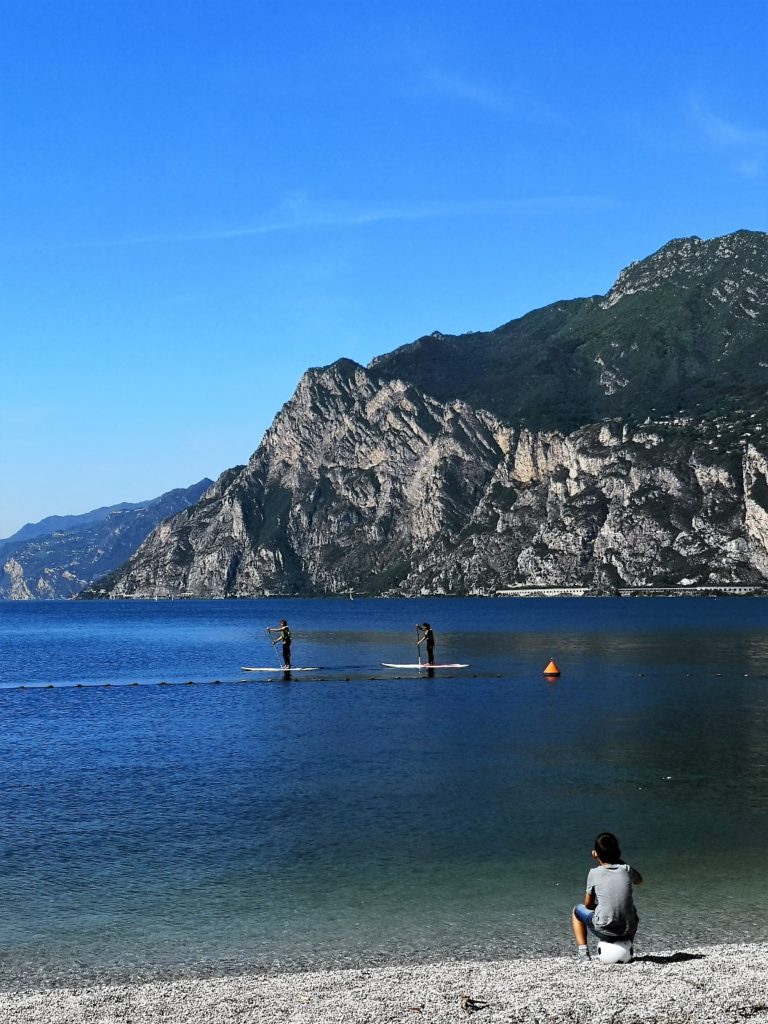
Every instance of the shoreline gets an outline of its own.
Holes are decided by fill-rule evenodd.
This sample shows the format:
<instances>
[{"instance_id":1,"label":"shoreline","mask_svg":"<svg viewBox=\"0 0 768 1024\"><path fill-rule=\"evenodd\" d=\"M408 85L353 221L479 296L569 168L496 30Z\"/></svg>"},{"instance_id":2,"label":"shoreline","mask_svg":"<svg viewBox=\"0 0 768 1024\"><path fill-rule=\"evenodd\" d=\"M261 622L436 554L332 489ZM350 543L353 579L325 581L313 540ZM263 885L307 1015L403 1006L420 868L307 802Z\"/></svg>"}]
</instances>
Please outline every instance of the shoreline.
<instances>
[{"instance_id":1,"label":"shoreline","mask_svg":"<svg viewBox=\"0 0 768 1024\"><path fill-rule=\"evenodd\" d=\"M254 974L47 989L22 989L0 993L0 1020L9 1024L152 1024L161 1020L194 1024L276 1023L387 1024L398 1021L453 1021L467 1019L525 1024L725 1024L743 1021L768 1022L768 943L711 946L642 953L629 965L607 966L596 960L581 966L574 956L488 961L445 961L424 965L402 965L272 974ZM462 1009L462 993L476 1001L477 1014Z\"/></svg>"}]
</instances>

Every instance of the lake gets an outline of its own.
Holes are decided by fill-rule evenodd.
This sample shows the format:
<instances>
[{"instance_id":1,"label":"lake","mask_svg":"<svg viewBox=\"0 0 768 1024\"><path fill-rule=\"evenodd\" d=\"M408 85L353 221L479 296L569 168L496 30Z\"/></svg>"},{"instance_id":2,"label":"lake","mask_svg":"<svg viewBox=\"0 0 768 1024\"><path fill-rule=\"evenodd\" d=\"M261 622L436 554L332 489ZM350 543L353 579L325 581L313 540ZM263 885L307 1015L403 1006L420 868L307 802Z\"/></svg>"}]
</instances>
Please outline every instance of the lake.
<instances>
[{"instance_id":1,"label":"lake","mask_svg":"<svg viewBox=\"0 0 768 1024\"><path fill-rule=\"evenodd\" d=\"M768 842L768 601L756 598L684 599L443 599L0 603L0 744L3 784L0 790L0 983L7 985L368 964L399 960L551 954L570 949L569 909L583 894L594 835L605 829L618 833L625 855L647 878L635 895L641 919L638 951L720 941L768 941L765 871ZM415 623L426 619L436 632L437 661L468 661L469 669L423 673L383 669L381 661L415 661ZM285 616L293 629L293 664L319 670L285 679L264 628ZM275 672L247 676L239 666L275 664ZM541 672L551 657L563 673L552 683Z\"/></svg>"}]
</instances>

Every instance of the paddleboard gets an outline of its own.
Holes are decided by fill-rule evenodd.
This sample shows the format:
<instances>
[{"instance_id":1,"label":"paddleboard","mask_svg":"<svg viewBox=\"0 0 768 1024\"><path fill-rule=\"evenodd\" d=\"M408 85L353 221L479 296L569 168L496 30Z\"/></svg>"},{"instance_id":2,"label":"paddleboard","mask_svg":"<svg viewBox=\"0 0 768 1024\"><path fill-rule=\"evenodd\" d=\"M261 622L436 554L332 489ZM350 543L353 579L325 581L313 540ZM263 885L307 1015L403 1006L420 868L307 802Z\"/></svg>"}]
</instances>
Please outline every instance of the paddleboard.
<instances>
[{"instance_id":1,"label":"paddleboard","mask_svg":"<svg viewBox=\"0 0 768 1024\"><path fill-rule=\"evenodd\" d=\"M292 667L290 668L281 666L263 667L250 667L242 666L239 670L246 672L268 672L272 673L281 672L301 672L318 671L319 667Z\"/></svg>"},{"instance_id":2,"label":"paddleboard","mask_svg":"<svg viewBox=\"0 0 768 1024\"><path fill-rule=\"evenodd\" d=\"M403 664L381 663L383 667L402 669L420 669L424 670L433 669L458 668L465 668L470 666L464 663L449 663L437 664L417 663Z\"/></svg>"}]
</instances>

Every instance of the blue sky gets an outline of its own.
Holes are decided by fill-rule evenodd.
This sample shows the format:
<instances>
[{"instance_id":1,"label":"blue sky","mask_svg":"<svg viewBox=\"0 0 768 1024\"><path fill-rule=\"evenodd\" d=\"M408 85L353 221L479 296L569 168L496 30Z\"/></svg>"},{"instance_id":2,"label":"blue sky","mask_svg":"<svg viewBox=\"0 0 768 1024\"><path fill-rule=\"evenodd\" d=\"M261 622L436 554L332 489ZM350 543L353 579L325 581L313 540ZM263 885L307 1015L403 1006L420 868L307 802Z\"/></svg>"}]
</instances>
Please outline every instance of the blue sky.
<instances>
[{"instance_id":1,"label":"blue sky","mask_svg":"<svg viewBox=\"0 0 768 1024\"><path fill-rule=\"evenodd\" d=\"M553 300L606 292L622 267L681 235L710 237L741 228L768 230L768 91L765 87L768 5L764 0L632 2L327 2L235 0L4 0L0 44L0 322L2 350L0 538L45 515L81 513L99 505L146 499L246 461L305 369L346 356L361 362L434 330L452 333L491 328Z\"/></svg>"}]
</instances>

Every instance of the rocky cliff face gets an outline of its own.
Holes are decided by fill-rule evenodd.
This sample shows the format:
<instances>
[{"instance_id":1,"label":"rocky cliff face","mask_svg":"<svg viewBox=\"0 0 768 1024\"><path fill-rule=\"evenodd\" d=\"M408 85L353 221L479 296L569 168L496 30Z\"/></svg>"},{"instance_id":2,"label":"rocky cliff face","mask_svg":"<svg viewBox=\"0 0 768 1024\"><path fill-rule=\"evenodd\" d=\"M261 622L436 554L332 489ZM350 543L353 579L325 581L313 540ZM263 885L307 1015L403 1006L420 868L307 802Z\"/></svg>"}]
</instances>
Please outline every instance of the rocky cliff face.
<instances>
[{"instance_id":1,"label":"rocky cliff face","mask_svg":"<svg viewBox=\"0 0 768 1024\"><path fill-rule=\"evenodd\" d=\"M195 503L212 481L206 479L188 488L176 489L141 505L125 503L76 516L54 516L35 524L28 524L6 541L0 541L0 599L25 600L66 598L76 595L96 578L122 564L159 521Z\"/></svg>"},{"instance_id":2,"label":"rocky cliff face","mask_svg":"<svg viewBox=\"0 0 768 1024\"><path fill-rule=\"evenodd\" d=\"M161 524L122 569L101 581L85 595L234 597L258 594L320 594L348 589L371 594L488 593L515 583L593 586L758 581L768 572L768 458L750 442L718 448L706 431L672 421L635 428L616 422L588 426L571 433L523 430L460 402L440 403L405 382L384 378L347 360L306 374L247 465L225 473L196 506Z\"/></svg>"},{"instance_id":3,"label":"rocky cliff face","mask_svg":"<svg viewBox=\"0 0 768 1024\"><path fill-rule=\"evenodd\" d=\"M206 596L242 596L258 593L325 593L346 585L376 593L398 589L409 574L414 553L433 544L435 535L460 529L496 468L506 431L493 417L458 403L440 404L401 381L386 381L352 362L342 361L326 369L307 372L290 402L282 409L247 466L227 472L207 493L198 506L157 529L123 569L99 584L116 596L191 593Z\"/></svg>"}]
</instances>

